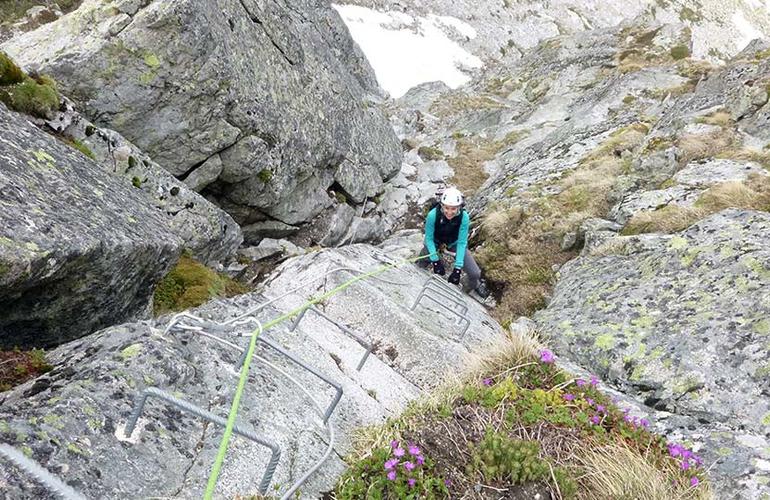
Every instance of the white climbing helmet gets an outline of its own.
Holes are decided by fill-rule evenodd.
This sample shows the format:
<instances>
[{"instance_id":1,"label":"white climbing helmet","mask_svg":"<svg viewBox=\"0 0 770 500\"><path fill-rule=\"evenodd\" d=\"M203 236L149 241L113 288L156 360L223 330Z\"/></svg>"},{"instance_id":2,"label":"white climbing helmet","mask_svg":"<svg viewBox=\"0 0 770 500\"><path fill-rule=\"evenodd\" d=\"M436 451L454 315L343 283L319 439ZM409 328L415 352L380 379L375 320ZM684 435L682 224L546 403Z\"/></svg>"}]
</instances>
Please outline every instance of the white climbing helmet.
<instances>
[{"instance_id":1,"label":"white climbing helmet","mask_svg":"<svg viewBox=\"0 0 770 500\"><path fill-rule=\"evenodd\" d=\"M463 205L463 195L458 189L453 187L448 187L443 193L441 197L441 204L454 207Z\"/></svg>"}]
</instances>

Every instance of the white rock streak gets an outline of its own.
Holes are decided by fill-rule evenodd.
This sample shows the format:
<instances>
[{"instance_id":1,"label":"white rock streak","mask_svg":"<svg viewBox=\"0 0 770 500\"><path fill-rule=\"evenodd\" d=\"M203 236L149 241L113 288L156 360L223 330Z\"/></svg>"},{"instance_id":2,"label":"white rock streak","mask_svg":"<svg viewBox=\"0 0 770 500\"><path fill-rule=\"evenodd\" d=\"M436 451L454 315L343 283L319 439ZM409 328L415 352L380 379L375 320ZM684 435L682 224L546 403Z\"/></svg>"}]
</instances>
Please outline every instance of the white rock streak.
<instances>
[{"instance_id":1,"label":"white rock streak","mask_svg":"<svg viewBox=\"0 0 770 500\"><path fill-rule=\"evenodd\" d=\"M482 61L465 50L448 36L447 32L455 31L460 37L473 38L477 35L474 28L454 17L430 15L426 17L415 17L399 12L381 12L358 6L331 4L339 13L373 68L380 85L394 98L400 97L417 84L432 81L442 81L454 89L468 81L470 77L463 69L482 67Z\"/></svg>"}]
</instances>

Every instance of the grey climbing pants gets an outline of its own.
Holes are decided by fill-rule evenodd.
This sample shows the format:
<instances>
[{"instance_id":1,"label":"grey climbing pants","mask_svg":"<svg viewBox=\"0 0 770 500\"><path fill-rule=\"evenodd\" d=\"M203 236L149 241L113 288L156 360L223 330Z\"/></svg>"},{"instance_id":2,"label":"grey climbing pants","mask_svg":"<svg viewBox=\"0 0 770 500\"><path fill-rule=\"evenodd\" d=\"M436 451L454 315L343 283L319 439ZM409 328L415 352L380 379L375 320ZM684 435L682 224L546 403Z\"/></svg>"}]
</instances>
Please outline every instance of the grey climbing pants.
<instances>
[{"instance_id":1,"label":"grey climbing pants","mask_svg":"<svg viewBox=\"0 0 770 500\"><path fill-rule=\"evenodd\" d=\"M475 290L478 286L481 275L481 271L469 250L466 249L465 252L463 270L467 277L469 290ZM416 262L422 267L427 268L430 264L431 260L426 258ZM424 256L429 254L428 248L424 245L419 255ZM440 260L444 260L440 256ZM451 273L451 270L446 271Z\"/></svg>"}]
</instances>

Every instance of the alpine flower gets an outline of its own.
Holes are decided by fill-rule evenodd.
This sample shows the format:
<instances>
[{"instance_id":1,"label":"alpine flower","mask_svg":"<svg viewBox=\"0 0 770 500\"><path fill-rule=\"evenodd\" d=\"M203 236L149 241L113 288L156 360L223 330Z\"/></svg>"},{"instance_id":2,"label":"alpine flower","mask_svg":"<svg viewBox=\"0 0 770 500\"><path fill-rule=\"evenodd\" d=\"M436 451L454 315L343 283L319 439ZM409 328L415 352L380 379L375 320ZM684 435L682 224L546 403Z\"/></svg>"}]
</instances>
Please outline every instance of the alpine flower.
<instances>
[{"instance_id":1,"label":"alpine flower","mask_svg":"<svg viewBox=\"0 0 770 500\"><path fill-rule=\"evenodd\" d=\"M573 394L567 393L569 394L564 394L563 397L566 401L572 401L576 398L575 397Z\"/></svg>"},{"instance_id":2,"label":"alpine flower","mask_svg":"<svg viewBox=\"0 0 770 500\"><path fill-rule=\"evenodd\" d=\"M394 456L399 458L404 456L405 452L403 448L399 447L393 450L393 454Z\"/></svg>"},{"instance_id":3,"label":"alpine flower","mask_svg":"<svg viewBox=\"0 0 770 500\"><path fill-rule=\"evenodd\" d=\"M411 471L416 467L415 464L410 461L408 461L403 464L404 468L408 471Z\"/></svg>"},{"instance_id":4,"label":"alpine flower","mask_svg":"<svg viewBox=\"0 0 770 500\"><path fill-rule=\"evenodd\" d=\"M483 380L483 384L486 386L491 386L492 384L492 379L490 378L484 378Z\"/></svg>"},{"instance_id":5,"label":"alpine flower","mask_svg":"<svg viewBox=\"0 0 770 500\"><path fill-rule=\"evenodd\" d=\"M391 470L387 475L388 480L393 481L396 479L396 472L395 470Z\"/></svg>"},{"instance_id":6,"label":"alpine flower","mask_svg":"<svg viewBox=\"0 0 770 500\"><path fill-rule=\"evenodd\" d=\"M398 459L393 458L393 459L388 460L384 463L384 467L386 470L390 470L394 469L399 462Z\"/></svg>"},{"instance_id":7,"label":"alpine flower","mask_svg":"<svg viewBox=\"0 0 770 500\"><path fill-rule=\"evenodd\" d=\"M416 483L416 479L412 478L411 478L409 479L408 480L408 484L410 488L412 488L414 487Z\"/></svg>"},{"instance_id":8,"label":"alpine flower","mask_svg":"<svg viewBox=\"0 0 770 500\"><path fill-rule=\"evenodd\" d=\"M542 362L547 363L552 363L555 359L553 354L550 350L546 349L545 349L540 352L541 357L540 358Z\"/></svg>"},{"instance_id":9,"label":"alpine flower","mask_svg":"<svg viewBox=\"0 0 770 500\"><path fill-rule=\"evenodd\" d=\"M692 486L696 486L699 484L699 480L697 477L693 476L690 481L690 483Z\"/></svg>"},{"instance_id":10,"label":"alpine flower","mask_svg":"<svg viewBox=\"0 0 770 500\"><path fill-rule=\"evenodd\" d=\"M413 444L410 444L408 448L408 450L409 454L415 456L420 454L420 448Z\"/></svg>"}]
</instances>

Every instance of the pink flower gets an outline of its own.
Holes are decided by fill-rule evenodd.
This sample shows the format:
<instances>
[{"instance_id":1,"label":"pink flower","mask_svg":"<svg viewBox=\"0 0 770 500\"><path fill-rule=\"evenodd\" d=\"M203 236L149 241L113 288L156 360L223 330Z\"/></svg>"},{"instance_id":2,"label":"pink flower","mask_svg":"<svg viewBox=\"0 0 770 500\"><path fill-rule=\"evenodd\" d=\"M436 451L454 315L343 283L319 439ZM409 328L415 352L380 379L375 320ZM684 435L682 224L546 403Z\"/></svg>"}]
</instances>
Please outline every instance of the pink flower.
<instances>
[{"instance_id":1,"label":"pink flower","mask_svg":"<svg viewBox=\"0 0 770 500\"><path fill-rule=\"evenodd\" d=\"M491 386L493 382L491 378L484 378L483 381L483 385L487 386Z\"/></svg>"},{"instance_id":2,"label":"pink flower","mask_svg":"<svg viewBox=\"0 0 770 500\"><path fill-rule=\"evenodd\" d=\"M594 415L591 419L591 422L596 425L597 425L600 423L600 419L598 415Z\"/></svg>"},{"instance_id":3,"label":"pink flower","mask_svg":"<svg viewBox=\"0 0 770 500\"><path fill-rule=\"evenodd\" d=\"M411 478L409 479L408 480L408 484L410 488L412 488L414 487L416 483L416 479L412 478Z\"/></svg>"},{"instance_id":4,"label":"pink flower","mask_svg":"<svg viewBox=\"0 0 770 500\"><path fill-rule=\"evenodd\" d=\"M586 400L589 404L589 405L593 406L595 403L595 401L591 398L587 398Z\"/></svg>"},{"instance_id":5,"label":"pink flower","mask_svg":"<svg viewBox=\"0 0 770 500\"><path fill-rule=\"evenodd\" d=\"M404 468L408 471L412 471L415 467L415 464L410 461L408 461L403 464Z\"/></svg>"},{"instance_id":6,"label":"pink flower","mask_svg":"<svg viewBox=\"0 0 770 500\"><path fill-rule=\"evenodd\" d=\"M388 480L393 481L396 479L396 472L395 470L391 470L387 475Z\"/></svg>"},{"instance_id":7,"label":"pink flower","mask_svg":"<svg viewBox=\"0 0 770 500\"><path fill-rule=\"evenodd\" d=\"M398 464L399 462L396 458L388 460L384 463L384 468L387 470L391 470L395 468Z\"/></svg>"},{"instance_id":8,"label":"pink flower","mask_svg":"<svg viewBox=\"0 0 770 500\"><path fill-rule=\"evenodd\" d=\"M696 486L699 484L699 480L697 477L693 476L690 481L691 486Z\"/></svg>"},{"instance_id":9,"label":"pink flower","mask_svg":"<svg viewBox=\"0 0 770 500\"><path fill-rule=\"evenodd\" d=\"M542 362L547 363L551 363L555 360L553 353L549 350L545 349L540 352L540 358Z\"/></svg>"},{"instance_id":10,"label":"pink flower","mask_svg":"<svg viewBox=\"0 0 770 500\"><path fill-rule=\"evenodd\" d=\"M585 380L581 379L577 379L575 382L578 387L582 387L586 385L587 382Z\"/></svg>"},{"instance_id":11,"label":"pink flower","mask_svg":"<svg viewBox=\"0 0 770 500\"><path fill-rule=\"evenodd\" d=\"M563 397L566 401L572 401L576 398L575 397L573 394L567 393L569 394L564 394Z\"/></svg>"},{"instance_id":12,"label":"pink flower","mask_svg":"<svg viewBox=\"0 0 770 500\"><path fill-rule=\"evenodd\" d=\"M641 426L645 428L649 427L650 423L647 419L641 419L640 422Z\"/></svg>"},{"instance_id":13,"label":"pink flower","mask_svg":"<svg viewBox=\"0 0 770 500\"><path fill-rule=\"evenodd\" d=\"M394 449L398 447L399 447L399 442L396 440L392 440L390 444L391 448Z\"/></svg>"},{"instance_id":14,"label":"pink flower","mask_svg":"<svg viewBox=\"0 0 770 500\"><path fill-rule=\"evenodd\" d=\"M404 456L405 452L403 448L398 447L393 450L393 454L394 456L399 458Z\"/></svg>"},{"instance_id":15,"label":"pink flower","mask_svg":"<svg viewBox=\"0 0 770 500\"><path fill-rule=\"evenodd\" d=\"M409 454L415 456L420 454L420 448L413 444L410 444L408 448L408 450Z\"/></svg>"},{"instance_id":16,"label":"pink flower","mask_svg":"<svg viewBox=\"0 0 770 500\"><path fill-rule=\"evenodd\" d=\"M597 386L599 382L599 380L595 375L591 375L590 380L590 384L593 386Z\"/></svg>"},{"instance_id":17,"label":"pink flower","mask_svg":"<svg viewBox=\"0 0 770 500\"><path fill-rule=\"evenodd\" d=\"M606 413L606 409L604 405L598 404L596 407L597 412L602 413Z\"/></svg>"},{"instance_id":18,"label":"pink flower","mask_svg":"<svg viewBox=\"0 0 770 500\"><path fill-rule=\"evenodd\" d=\"M416 458L416 461L418 465L423 465L425 461L424 457L422 455L418 455Z\"/></svg>"}]
</instances>

